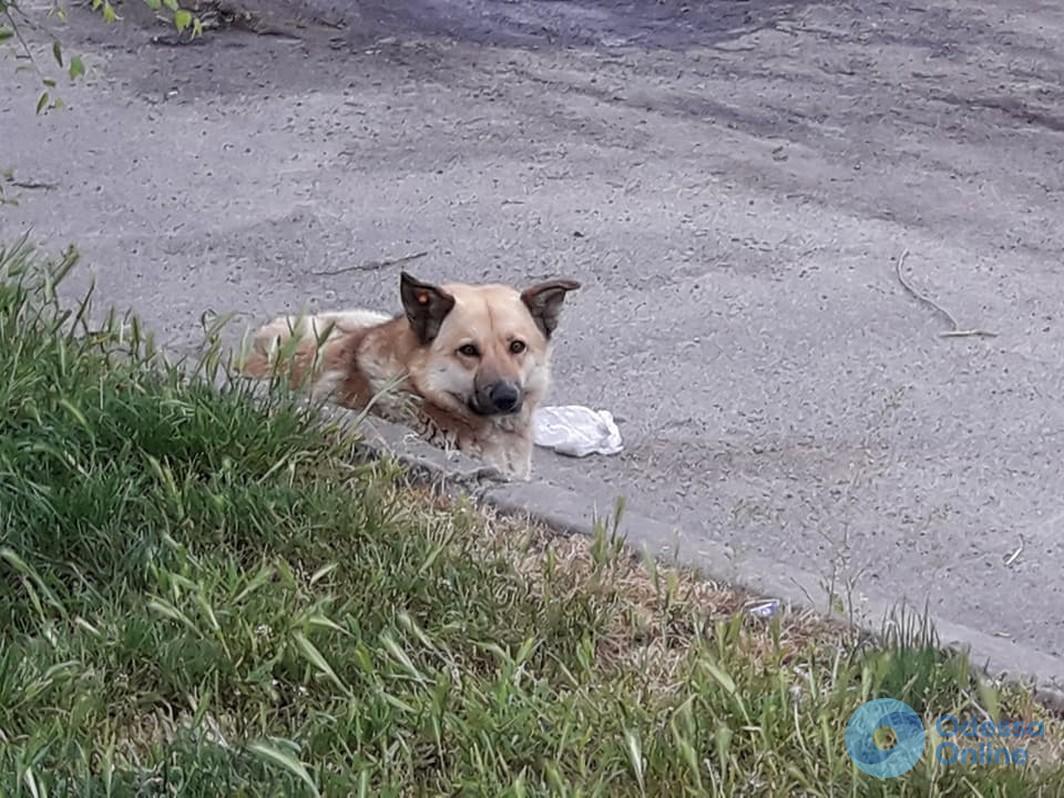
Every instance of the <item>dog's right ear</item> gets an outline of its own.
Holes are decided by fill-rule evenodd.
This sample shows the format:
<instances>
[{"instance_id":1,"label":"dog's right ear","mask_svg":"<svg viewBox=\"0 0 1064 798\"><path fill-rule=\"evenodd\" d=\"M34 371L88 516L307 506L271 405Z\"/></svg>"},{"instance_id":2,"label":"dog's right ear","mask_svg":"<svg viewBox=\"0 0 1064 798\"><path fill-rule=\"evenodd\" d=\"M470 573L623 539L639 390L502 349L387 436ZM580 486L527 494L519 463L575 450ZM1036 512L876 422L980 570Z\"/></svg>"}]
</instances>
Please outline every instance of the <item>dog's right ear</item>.
<instances>
[{"instance_id":1,"label":"dog's right ear","mask_svg":"<svg viewBox=\"0 0 1064 798\"><path fill-rule=\"evenodd\" d=\"M419 281L402 271L400 282L401 296L405 314L418 340L423 344L428 344L436 337L444 319L454 306L455 298L439 287Z\"/></svg>"},{"instance_id":2,"label":"dog's right ear","mask_svg":"<svg viewBox=\"0 0 1064 798\"><path fill-rule=\"evenodd\" d=\"M522 292L521 298L535 322L546 338L550 338L557 326L562 306L567 292L579 289L582 285L575 280L567 279L554 279L534 285Z\"/></svg>"}]
</instances>

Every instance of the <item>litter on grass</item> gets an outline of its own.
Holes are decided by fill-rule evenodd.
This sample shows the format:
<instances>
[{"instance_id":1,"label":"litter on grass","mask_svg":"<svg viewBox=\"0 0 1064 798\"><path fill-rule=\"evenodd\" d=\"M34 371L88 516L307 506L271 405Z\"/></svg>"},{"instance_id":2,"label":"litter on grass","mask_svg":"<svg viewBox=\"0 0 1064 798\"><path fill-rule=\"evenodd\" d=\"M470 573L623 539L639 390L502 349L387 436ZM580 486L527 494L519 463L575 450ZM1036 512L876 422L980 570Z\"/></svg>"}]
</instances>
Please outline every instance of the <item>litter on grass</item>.
<instances>
[{"instance_id":1,"label":"litter on grass","mask_svg":"<svg viewBox=\"0 0 1064 798\"><path fill-rule=\"evenodd\" d=\"M778 599L764 599L757 600L746 605L745 610L748 615L758 618L765 619L769 619L775 616L782 608L782 602Z\"/></svg>"},{"instance_id":2,"label":"litter on grass","mask_svg":"<svg viewBox=\"0 0 1064 798\"><path fill-rule=\"evenodd\" d=\"M611 413L604 410L596 410L576 405L547 407L537 409L533 418L535 445L552 449L560 454L573 457L584 457L592 454L611 455L621 452L623 448L620 432Z\"/></svg>"}]
</instances>

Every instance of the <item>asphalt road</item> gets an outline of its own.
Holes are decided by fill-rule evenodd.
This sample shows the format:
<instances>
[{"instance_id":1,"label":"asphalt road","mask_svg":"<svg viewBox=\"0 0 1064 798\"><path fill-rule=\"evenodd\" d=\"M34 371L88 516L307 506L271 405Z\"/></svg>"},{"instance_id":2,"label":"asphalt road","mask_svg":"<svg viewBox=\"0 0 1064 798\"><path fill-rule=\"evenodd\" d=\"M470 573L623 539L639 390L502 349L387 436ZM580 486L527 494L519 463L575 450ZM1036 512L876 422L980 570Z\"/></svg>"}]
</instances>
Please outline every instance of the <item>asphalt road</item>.
<instances>
[{"instance_id":1,"label":"asphalt road","mask_svg":"<svg viewBox=\"0 0 1064 798\"><path fill-rule=\"evenodd\" d=\"M624 494L633 506L685 529L687 540L725 542L736 557L766 556L821 575L845 593L922 601L946 618L1061 658L1064 654L1064 265L1064 5L1020 0L983 4L930 0L825 4L794 2L382 1L375 4L254 7L275 36L227 29L190 46L170 46L132 7L123 26L92 25L63 34L91 69L86 85L62 91L68 110L35 118L32 77L0 62L0 167L16 168L18 207L0 207L0 238L9 241L28 227L51 251L75 241L96 273L100 300L136 309L175 352L193 345L203 311L237 312L249 326L276 312L306 307L397 306L397 267L373 268L371 262L426 251L414 270L426 278L525 282L560 273L583 281L559 332L553 401L607 408L621 418L627 449L617 457L574 461L539 452L537 474L595 496ZM997 336L942 337L950 322L902 288L894 269L902 251L910 284L953 314L960 328L993 331Z\"/></svg>"}]
</instances>

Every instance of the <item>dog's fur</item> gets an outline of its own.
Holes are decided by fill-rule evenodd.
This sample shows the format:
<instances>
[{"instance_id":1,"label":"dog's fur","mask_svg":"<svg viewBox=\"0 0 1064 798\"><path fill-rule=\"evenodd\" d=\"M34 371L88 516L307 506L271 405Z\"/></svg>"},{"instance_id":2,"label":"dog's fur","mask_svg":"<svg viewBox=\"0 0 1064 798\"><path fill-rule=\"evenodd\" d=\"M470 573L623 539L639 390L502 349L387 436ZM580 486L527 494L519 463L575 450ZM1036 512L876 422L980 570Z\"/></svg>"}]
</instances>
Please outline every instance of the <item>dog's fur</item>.
<instances>
[{"instance_id":1,"label":"dog's fur","mask_svg":"<svg viewBox=\"0 0 1064 798\"><path fill-rule=\"evenodd\" d=\"M394 317L364 310L275 319L257 332L243 368L246 375L259 379L282 373L295 385L309 386L313 395L324 395L345 406L411 425L431 443L477 456L511 476L527 479L531 473L532 413L547 392L550 378L551 339L567 292L580 288L576 281L560 279L540 283L521 292L503 285L428 284L403 273L399 281L403 312Z\"/></svg>"}]
</instances>

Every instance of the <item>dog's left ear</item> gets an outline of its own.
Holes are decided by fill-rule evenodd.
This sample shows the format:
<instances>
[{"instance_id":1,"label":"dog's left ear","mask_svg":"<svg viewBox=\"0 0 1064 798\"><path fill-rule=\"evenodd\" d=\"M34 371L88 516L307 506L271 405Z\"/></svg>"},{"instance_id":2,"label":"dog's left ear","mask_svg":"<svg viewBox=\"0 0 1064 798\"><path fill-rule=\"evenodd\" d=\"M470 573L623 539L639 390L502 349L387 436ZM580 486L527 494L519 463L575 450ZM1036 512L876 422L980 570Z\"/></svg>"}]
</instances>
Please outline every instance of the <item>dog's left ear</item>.
<instances>
[{"instance_id":1,"label":"dog's left ear","mask_svg":"<svg viewBox=\"0 0 1064 798\"><path fill-rule=\"evenodd\" d=\"M400 280L401 297L406 316L419 341L423 344L428 344L436 337L444 319L455 305L455 297L437 286L417 280L403 271Z\"/></svg>"},{"instance_id":2,"label":"dog's left ear","mask_svg":"<svg viewBox=\"0 0 1064 798\"><path fill-rule=\"evenodd\" d=\"M532 317L545 337L549 339L557 326L562 306L567 293L580 288L580 283L576 281L567 279L556 279L537 284L525 290L521 295L521 299L528 309Z\"/></svg>"}]
</instances>

